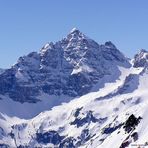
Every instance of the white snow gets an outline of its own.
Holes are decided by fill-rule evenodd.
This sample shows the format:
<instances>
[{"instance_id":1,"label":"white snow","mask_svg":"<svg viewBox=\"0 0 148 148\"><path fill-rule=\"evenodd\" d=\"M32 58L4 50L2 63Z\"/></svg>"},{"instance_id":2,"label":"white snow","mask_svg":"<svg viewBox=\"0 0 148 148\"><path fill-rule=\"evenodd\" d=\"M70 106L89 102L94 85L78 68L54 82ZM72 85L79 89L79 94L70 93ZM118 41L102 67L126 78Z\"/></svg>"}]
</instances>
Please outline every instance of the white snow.
<instances>
[{"instance_id":1,"label":"white snow","mask_svg":"<svg viewBox=\"0 0 148 148\"><path fill-rule=\"evenodd\" d=\"M78 67L78 69L75 68L75 70L74 68L72 72L71 75L76 74L83 72L85 73L86 72L93 72L93 69L86 65L81 65L83 66Z\"/></svg>"},{"instance_id":2,"label":"white snow","mask_svg":"<svg viewBox=\"0 0 148 148\"><path fill-rule=\"evenodd\" d=\"M45 131L53 130L58 131L59 127L63 127L64 130L61 131L61 135L65 135L74 137L78 137L84 129L88 128L91 134L92 135L97 134L89 140L83 145L80 147L97 148L104 148L104 147L108 148L110 147L119 148L121 144L126 138L128 136L122 128L115 131L109 135L102 135L101 133L102 129L114 121L115 117L118 123L123 123L128 117L132 113L143 118L140 123L136 129L139 135L139 140L135 143L145 143L148 139L147 140L148 134L147 135L148 125L148 121L147 114L148 110L147 108L148 102L147 98L148 94L147 90L148 74L145 73L139 77L139 85L137 90L133 92L126 94L118 95L111 98L100 100L95 99L106 95L118 88L123 83L125 78L130 74L140 74L142 69L131 68L130 70L125 68L119 67L120 71L121 71L121 75L119 79L112 83L106 83L103 88L96 92L92 92L81 97L76 98L72 100L68 103L64 103L61 105L53 107L50 111L45 111L33 118L28 120L24 120L14 117L9 117L6 115L2 114L0 120L0 125L6 132L10 132L10 127L16 123L20 125L27 124L27 127L23 130L15 130L16 134L18 132L21 139L17 141L18 145L20 142L21 144L28 143L32 135L34 135L39 128ZM2 112L12 116L12 111L17 116L30 117L34 114L34 115L40 112L42 107L47 108L50 106L51 100L48 103L49 96L42 96L42 98L48 98L48 99L38 103L30 106L26 103L23 104L15 103L8 98L1 100L0 107L3 111ZM107 120L103 123L90 123L87 127L87 125L82 126L78 128L76 126L68 124L75 119L73 115L77 108L81 108L79 107L83 107L80 116L82 119L89 110L91 110L97 119L107 117ZM3 142L11 141L11 145L13 146L15 145L10 138L4 138ZM53 96L52 100L56 101L60 98ZM23 112L18 113L17 111L20 107ZM140 98L140 103L136 104L137 99ZM130 146L136 142L131 141ZM99 139L105 139L103 143ZM8 108L11 110L8 113ZM29 115L27 116L27 112Z\"/></svg>"},{"instance_id":3,"label":"white snow","mask_svg":"<svg viewBox=\"0 0 148 148\"><path fill-rule=\"evenodd\" d=\"M75 27L69 32L72 33L77 30L79 30Z\"/></svg>"}]
</instances>

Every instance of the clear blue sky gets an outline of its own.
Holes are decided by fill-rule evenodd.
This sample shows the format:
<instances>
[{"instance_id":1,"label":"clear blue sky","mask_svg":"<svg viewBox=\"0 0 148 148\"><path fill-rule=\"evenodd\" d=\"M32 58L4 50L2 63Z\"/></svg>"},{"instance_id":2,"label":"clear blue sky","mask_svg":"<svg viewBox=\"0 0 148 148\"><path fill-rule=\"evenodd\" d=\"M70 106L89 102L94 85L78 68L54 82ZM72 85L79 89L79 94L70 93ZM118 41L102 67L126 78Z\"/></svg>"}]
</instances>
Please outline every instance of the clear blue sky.
<instances>
[{"instance_id":1,"label":"clear blue sky","mask_svg":"<svg viewBox=\"0 0 148 148\"><path fill-rule=\"evenodd\" d=\"M98 42L102 44L106 41L110 40L124 53L131 58L140 48L148 49L148 0L4 0L0 2L0 67L4 68L8 67L16 62L18 57L26 54L32 51L38 51L46 42L51 41L55 41L59 40L65 36L75 26L85 34Z\"/></svg>"}]
</instances>

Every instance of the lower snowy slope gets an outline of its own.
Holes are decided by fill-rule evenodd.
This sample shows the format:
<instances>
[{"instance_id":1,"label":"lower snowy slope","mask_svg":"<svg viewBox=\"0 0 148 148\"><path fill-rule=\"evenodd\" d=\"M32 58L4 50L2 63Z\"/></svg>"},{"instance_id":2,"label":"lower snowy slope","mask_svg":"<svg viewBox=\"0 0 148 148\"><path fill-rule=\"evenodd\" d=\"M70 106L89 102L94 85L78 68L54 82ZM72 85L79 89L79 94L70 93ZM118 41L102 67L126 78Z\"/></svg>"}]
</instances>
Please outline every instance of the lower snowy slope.
<instances>
[{"instance_id":1,"label":"lower snowy slope","mask_svg":"<svg viewBox=\"0 0 148 148\"><path fill-rule=\"evenodd\" d=\"M23 103L18 101L14 101L8 96L10 95L1 95L0 93L0 112L6 114L11 117L16 116L20 118L29 119L30 119L42 112L46 110L50 110L53 107L59 105L64 102L68 102L73 99L75 99L75 97L64 95L63 94L57 95L50 95L46 93L43 92L36 98L40 101L34 103L26 102ZM106 92L107 94L118 87L126 77L127 76L130 74L131 74L131 69L130 71L127 65L127 68L123 67L123 65L120 66L114 67L115 66L111 67L110 68L111 73L104 76L105 77L100 78L99 82L95 85L92 88L90 92L94 92L99 91L97 94L99 93L100 95L100 88L105 88L110 90L106 90ZM111 87L106 87L106 84L111 85ZM84 76L87 78L87 75ZM79 98L78 96L77 98Z\"/></svg>"},{"instance_id":2,"label":"lower snowy slope","mask_svg":"<svg viewBox=\"0 0 148 148\"><path fill-rule=\"evenodd\" d=\"M58 106L52 108L51 110L43 112L31 119L21 119L14 117L9 117L5 114L0 114L0 146L11 147L26 147L30 148L35 147L48 147L71 148L76 148L81 147L86 148L122 148L129 147L138 144L148 145L148 119L147 115L148 109L147 110L148 102L148 90L147 92L148 84L148 72L147 68L135 68L127 69L120 66L121 75L119 79L112 83L106 83L104 87L98 91L89 93L80 97L74 99L67 103L64 103Z\"/></svg>"}]
</instances>

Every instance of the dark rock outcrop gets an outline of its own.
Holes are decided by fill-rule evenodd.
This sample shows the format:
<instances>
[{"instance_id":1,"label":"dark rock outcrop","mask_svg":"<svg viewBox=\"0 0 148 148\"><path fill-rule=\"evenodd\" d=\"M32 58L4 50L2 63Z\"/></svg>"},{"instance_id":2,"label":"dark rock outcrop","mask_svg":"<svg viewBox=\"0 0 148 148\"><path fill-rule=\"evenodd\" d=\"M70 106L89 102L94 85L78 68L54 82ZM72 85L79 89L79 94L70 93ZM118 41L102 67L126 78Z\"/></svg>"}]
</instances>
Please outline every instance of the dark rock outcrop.
<instances>
[{"instance_id":1,"label":"dark rock outcrop","mask_svg":"<svg viewBox=\"0 0 148 148\"><path fill-rule=\"evenodd\" d=\"M129 117L125 122L123 127L128 134L130 131L134 130L136 126L141 122L139 121L143 118L140 117L136 118L133 114L129 116Z\"/></svg>"}]
</instances>

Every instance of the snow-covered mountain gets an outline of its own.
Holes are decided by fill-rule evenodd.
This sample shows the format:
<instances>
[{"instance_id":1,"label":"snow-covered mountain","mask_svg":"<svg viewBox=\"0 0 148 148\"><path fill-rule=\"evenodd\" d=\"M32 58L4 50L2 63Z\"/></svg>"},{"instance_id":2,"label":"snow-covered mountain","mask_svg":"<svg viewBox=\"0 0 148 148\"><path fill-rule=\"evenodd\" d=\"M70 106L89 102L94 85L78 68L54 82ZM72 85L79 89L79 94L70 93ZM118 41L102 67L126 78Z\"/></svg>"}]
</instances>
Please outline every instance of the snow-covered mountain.
<instances>
[{"instance_id":1,"label":"snow-covered mountain","mask_svg":"<svg viewBox=\"0 0 148 148\"><path fill-rule=\"evenodd\" d=\"M0 146L25 148L42 147L76 148L80 147L89 148L118 148L131 147L139 144L148 145L148 120L147 116L148 78L148 52L142 49L131 61L127 58L118 50L114 44L109 41L102 45L89 38L78 30L74 28L64 39L55 43L48 43L37 52L32 52L26 56L20 57L15 65L0 74Z\"/></svg>"},{"instance_id":2,"label":"snow-covered mountain","mask_svg":"<svg viewBox=\"0 0 148 148\"><path fill-rule=\"evenodd\" d=\"M5 70L5 72L0 75L0 94L1 98L0 105L0 111L6 113L11 116L28 117L28 118L32 117L36 115L42 111L50 109L54 106L71 100L76 97L79 97L88 93L92 91L96 91L104 87L105 83L110 82L114 82L119 78L120 74L119 66L125 68L129 68L131 65L126 57L110 42L106 42L105 45L100 45L96 42L86 36L77 29L73 29L64 39L55 43L47 43L38 53L36 52L29 53L27 56L20 57L17 62L9 69ZM19 110L19 114L15 106L18 106ZM32 113L28 114L28 111Z\"/></svg>"}]
</instances>

